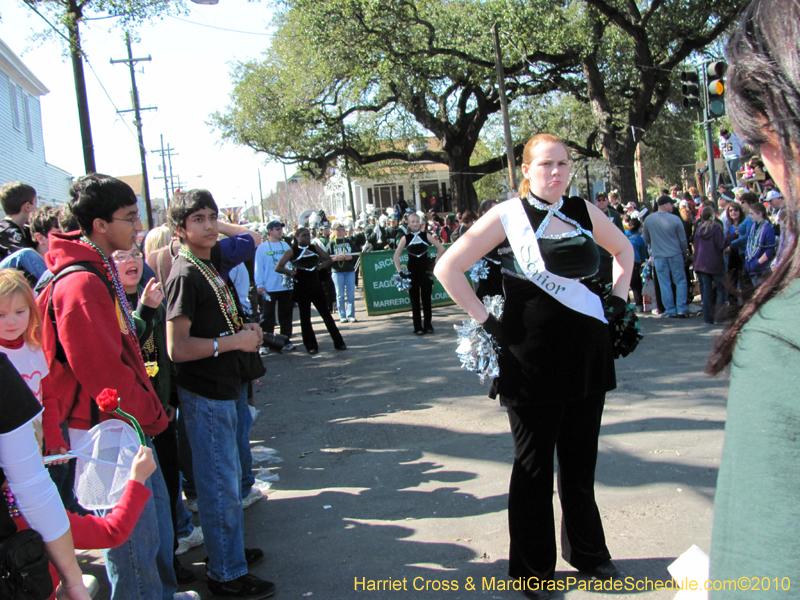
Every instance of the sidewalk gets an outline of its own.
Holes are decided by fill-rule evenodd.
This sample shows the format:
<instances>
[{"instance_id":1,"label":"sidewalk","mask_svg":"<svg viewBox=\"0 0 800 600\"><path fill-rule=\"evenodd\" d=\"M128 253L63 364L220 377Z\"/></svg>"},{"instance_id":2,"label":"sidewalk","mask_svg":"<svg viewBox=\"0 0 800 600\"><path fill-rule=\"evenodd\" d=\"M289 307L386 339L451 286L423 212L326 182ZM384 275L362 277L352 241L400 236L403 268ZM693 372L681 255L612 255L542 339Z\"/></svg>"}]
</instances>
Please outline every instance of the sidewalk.
<instances>
[{"instance_id":1,"label":"sidewalk","mask_svg":"<svg viewBox=\"0 0 800 600\"><path fill-rule=\"evenodd\" d=\"M264 499L245 512L246 545L262 547L268 559L253 572L278 584L277 598L337 599L342 598L523 598L519 592L501 590L507 580L507 492L513 449L505 413L474 374L461 370L456 355L454 325L465 317L456 306L434 309L435 336L414 336L410 313L367 318L357 294L357 324L339 324L349 350L337 353L319 318L313 318L321 352L312 359L300 345L294 352L264 357L268 372L256 390L256 405L261 411L251 436L253 447L274 448L283 462L254 464L280 476ZM711 378L701 373L713 338L720 330L703 325L702 319L668 320L646 315L641 319L645 338L634 354L617 362L618 388L608 396L601 435L596 490L609 547L617 565L636 581L670 580L665 567L693 544L709 551L714 490L724 429L727 377ZM558 578L576 577L567 596L569 600L636 597L649 600L674 598L675 591L625 592L588 592L576 588L588 581L559 560ZM189 587L208 599L201 562L206 549L199 547L180 558L200 579ZM376 587L399 586L399 591L369 591L370 582ZM295 320L295 339L299 340L299 320ZM483 587L494 579L494 590Z\"/></svg>"}]
</instances>

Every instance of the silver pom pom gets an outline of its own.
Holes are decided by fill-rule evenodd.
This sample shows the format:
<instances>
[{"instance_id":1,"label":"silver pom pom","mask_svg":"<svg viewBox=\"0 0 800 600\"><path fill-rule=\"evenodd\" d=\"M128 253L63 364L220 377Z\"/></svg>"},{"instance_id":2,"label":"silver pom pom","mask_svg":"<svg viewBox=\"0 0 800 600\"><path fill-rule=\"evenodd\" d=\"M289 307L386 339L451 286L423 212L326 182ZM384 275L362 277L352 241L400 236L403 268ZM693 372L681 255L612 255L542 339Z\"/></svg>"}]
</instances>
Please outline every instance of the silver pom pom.
<instances>
[{"instance_id":1,"label":"silver pom pom","mask_svg":"<svg viewBox=\"0 0 800 600\"><path fill-rule=\"evenodd\" d=\"M481 258L472 266L469 272L471 280L475 282L482 279L486 279L488 277L489 271L488 263L485 259Z\"/></svg>"},{"instance_id":2,"label":"silver pom pom","mask_svg":"<svg viewBox=\"0 0 800 600\"><path fill-rule=\"evenodd\" d=\"M398 291L403 292L408 292L411 286L411 282L409 273L406 267L402 267L400 273L396 273L391 277L390 282L393 285L397 287Z\"/></svg>"},{"instance_id":3,"label":"silver pom pom","mask_svg":"<svg viewBox=\"0 0 800 600\"><path fill-rule=\"evenodd\" d=\"M293 277L282 273L281 284L284 288L291 289L295 288L294 287L294 282Z\"/></svg>"},{"instance_id":4,"label":"silver pom pom","mask_svg":"<svg viewBox=\"0 0 800 600\"><path fill-rule=\"evenodd\" d=\"M464 321L462 326L454 326L457 332L458 345L456 351L463 368L477 373L482 384L487 377L491 379L499 377L498 354L499 346L492 336L476 321L470 318ZM504 297L498 295L484 298L484 304L489 312L498 319L502 317Z\"/></svg>"}]
</instances>

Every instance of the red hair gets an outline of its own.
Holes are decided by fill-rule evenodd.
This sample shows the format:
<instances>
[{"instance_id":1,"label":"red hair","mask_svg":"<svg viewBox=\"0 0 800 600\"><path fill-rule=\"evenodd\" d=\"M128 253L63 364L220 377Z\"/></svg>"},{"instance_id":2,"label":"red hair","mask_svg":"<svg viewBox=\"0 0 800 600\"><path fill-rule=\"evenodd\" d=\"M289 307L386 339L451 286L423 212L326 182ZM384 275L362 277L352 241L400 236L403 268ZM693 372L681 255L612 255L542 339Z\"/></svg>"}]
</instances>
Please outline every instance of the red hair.
<instances>
[{"instance_id":1,"label":"red hair","mask_svg":"<svg viewBox=\"0 0 800 600\"><path fill-rule=\"evenodd\" d=\"M530 164L533 159L533 149L538 145L542 143L557 143L562 145L565 149L571 161L569 149L561 139L551 134L541 133L533 136L526 144L523 150L522 159L522 164ZM530 191L530 183L528 179L524 177L519 189L519 197L522 198L526 197Z\"/></svg>"}]
</instances>

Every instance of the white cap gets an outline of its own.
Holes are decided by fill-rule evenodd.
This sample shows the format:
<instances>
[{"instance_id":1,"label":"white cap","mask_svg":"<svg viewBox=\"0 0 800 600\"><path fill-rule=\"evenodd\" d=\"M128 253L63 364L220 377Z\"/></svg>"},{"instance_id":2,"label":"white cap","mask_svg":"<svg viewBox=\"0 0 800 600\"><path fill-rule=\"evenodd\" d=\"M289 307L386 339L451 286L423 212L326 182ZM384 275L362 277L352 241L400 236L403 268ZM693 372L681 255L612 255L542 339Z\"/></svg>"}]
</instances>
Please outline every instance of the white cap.
<instances>
[{"instance_id":1,"label":"white cap","mask_svg":"<svg viewBox=\"0 0 800 600\"><path fill-rule=\"evenodd\" d=\"M783 197L782 196L782 195L779 191L775 190L772 190L767 193L765 200L766 202L770 202L775 198Z\"/></svg>"}]
</instances>

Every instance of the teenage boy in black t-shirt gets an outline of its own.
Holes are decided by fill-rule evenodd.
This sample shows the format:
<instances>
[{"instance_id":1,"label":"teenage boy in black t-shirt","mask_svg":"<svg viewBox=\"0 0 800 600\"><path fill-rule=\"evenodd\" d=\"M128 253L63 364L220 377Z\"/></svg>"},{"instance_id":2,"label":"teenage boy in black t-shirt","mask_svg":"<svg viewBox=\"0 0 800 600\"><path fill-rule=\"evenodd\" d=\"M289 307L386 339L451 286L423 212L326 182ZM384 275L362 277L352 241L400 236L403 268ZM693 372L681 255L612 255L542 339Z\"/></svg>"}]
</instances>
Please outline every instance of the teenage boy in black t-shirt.
<instances>
[{"instance_id":1,"label":"teenage boy in black t-shirt","mask_svg":"<svg viewBox=\"0 0 800 600\"><path fill-rule=\"evenodd\" d=\"M249 367L254 357L263 372L257 353L262 341L262 330L256 323L242 323L234 298L211 262L211 248L216 244L218 233L218 208L207 190L191 190L174 196L169 208L170 222L183 243L167 280L167 341L171 358L178 366L177 383L181 409L184 413L187 436L192 449L198 507L208 554L208 586L213 595L256 599L267 598L275 593L275 585L248 573L248 568L264 558L261 549L244 549L241 477L242 467L239 450L240 440L248 435L252 422L247 401L247 382L254 377Z\"/></svg>"}]
</instances>

